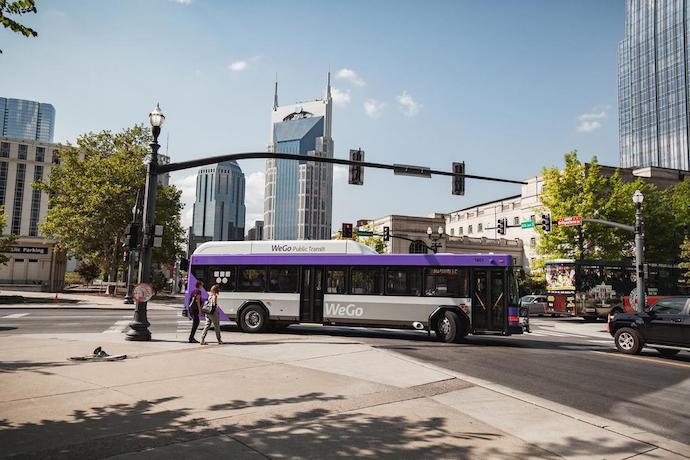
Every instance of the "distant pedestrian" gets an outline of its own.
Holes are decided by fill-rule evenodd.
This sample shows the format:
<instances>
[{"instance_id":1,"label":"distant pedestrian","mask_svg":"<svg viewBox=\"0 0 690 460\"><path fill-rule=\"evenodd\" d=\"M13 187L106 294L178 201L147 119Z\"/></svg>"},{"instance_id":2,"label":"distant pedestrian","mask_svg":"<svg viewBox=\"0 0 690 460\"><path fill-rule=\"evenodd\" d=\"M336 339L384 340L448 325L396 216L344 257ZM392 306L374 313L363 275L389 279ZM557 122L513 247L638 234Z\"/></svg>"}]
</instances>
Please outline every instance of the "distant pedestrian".
<instances>
[{"instance_id":1,"label":"distant pedestrian","mask_svg":"<svg viewBox=\"0 0 690 460\"><path fill-rule=\"evenodd\" d=\"M206 323L202 334L201 345L206 345L205 338L212 324L217 338L218 344L222 344L220 329L219 318L218 296L219 292L219 285L215 284L211 288L208 299L204 307L210 306L210 312L204 312L206 316Z\"/></svg>"},{"instance_id":2,"label":"distant pedestrian","mask_svg":"<svg viewBox=\"0 0 690 460\"><path fill-rule=\"evenodd\" d=\"M199 325L200 320L199 317L201 311L202 299L202 292L204 283L201 280L197 281L195 289L191 293L190 298L190 302L188 306L188 313L193 322L191 332L189 338L189 343L199 343L194 337Z\"/></svg>"}]
</instances>

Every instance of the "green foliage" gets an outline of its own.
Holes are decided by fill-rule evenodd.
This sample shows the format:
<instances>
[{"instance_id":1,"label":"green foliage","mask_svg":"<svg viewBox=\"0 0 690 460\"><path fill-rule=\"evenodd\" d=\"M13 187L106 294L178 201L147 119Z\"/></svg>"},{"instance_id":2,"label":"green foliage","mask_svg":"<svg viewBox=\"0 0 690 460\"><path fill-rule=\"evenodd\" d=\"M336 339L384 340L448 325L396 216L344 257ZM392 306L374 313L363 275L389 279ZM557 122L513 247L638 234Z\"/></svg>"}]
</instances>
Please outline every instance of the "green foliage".
<instances>
[{"instance_id":1,"label":"green foliage","mask_svg":"<svg viewBox=\"0 0 690 460\"><path fill-rule=\"evenodd\" d=\"M16 0L9 2L6 0L0 0L0 24L5 27L16 33L20 33L26 37L35 37L38 35L36 31L8 17L8 15L20 15L28 13L36 13L37 11L35 4L35 0ZM0 50L0 54L2 54L2 50Z\"/></svg>"},{"instance_id":2,"label":"green foliage","mask_svg":"<svg viewBox=\"0 0 690 460\"><path fill-rule=\"evenodd\" d=\"M48 193L51 207L41 228L42 232L56 240L59 247L96 263L113 282L122 263L121 257L125 228L132 219L132 209L135 205L137 190L144 190L146 169L142 161L149 150L150 132L140 124L114 134L109 131L85 134L79 137L76 146L68 145L59 151L61 166L52 169L47 181L37 183L33 186ZM174 260L176 253L174 249L183 243L184 237L179 221L181 208L180 193L174 186L158 188L156 220L164 226L163 248L154 252L154 264Z\"/></svg>"},{"instance_id":3,"label":"green foliage","mask_svg":"<svg viewBox=\"0 0 690 460\"><path fill-rule=\"evenodd\" d=\"M575 151L565 155L565 166L561 171L557 168L546 168L543 172L545 182L541 200L546 209L550 210L552 219L577 215L587 218L596 218L631 225L635 223L635 206L631 199L635 191L639 190L644 194L643 219L645 226L645 245L646 259L655 262L674 262L678 256L683 234L680 230L690 224L689 212L690 184L683 183L662 191L652 184L645 183L640 179L625 183L617 171L612 177L603 177L595 156L589 166L580 162ZM579 227L554 227L551 233L541 235L539 253L546 258L604 259L617 260L623 258L632 258L634 253L634 238L632 233L603 225L586 223Z\"/></svg>"},{"instance_id":4,"label":"green foliage","mask_svg":"<svg viewBox=\"0 0 690 460\"><path fill-rule=\"evenodd\" d=\"M6 265L10 258L6 255L9 251L11 246L15 244L17 238L16 235L11 234L9 235L4 235L4 230L7 223L8 217L4 212L4 208L0 206L0 265Z\"/></svg>"},{"instance_id":5,"label":"green foliage","mask_svg":"<svg viewBox=\"0 0 690 460\"><path fill-rule=\"evenodd\" d=\"M357 236L353 236L352 240L356 242L362 243L374 249L377 253L381 254L385 253L386 249L386 244L383 240L382 236L361 237ZM369 225L359 228L362 230L373 231L373 227Z\"/></svg>"},{"instance_id":6,"label":"green foliage","mask_svg":"<svg viewBox=\"0 0 690 460\"><path fill-rule=\"evenodd\" d=\"M66 272L65 275L64 279L65 285L76 285L87 284L86 282L81 275L75 272Z\"/></svg>"},{"instance_id":7,"label":"green foliage","mask_svg":"<svg viewBox=\"0 0 690 460\"><path fill-rule=\"evenodd\" d=\"M167 279L164 274L164 273L160 271L156 271L153 275L152 285L154 290L156 294L160 293L167 285Z\"/></svg>"},{"instance_id":8,"label":"green foliage","mask_svg":"<svg viewBox=\"0 0 690 460\"><path fill-rule=\"evenodd\" d=\"M76 269L76 273L80 276L86 284L90 284L93 280L100 276L101 272L101 269L98 264L90 261L82 261L78 268Z\"/></svg>"},{"instance_id":9,"label":"green foliage","mask_svg":"<svg viewBox=\"0 0 690 460\"><path fill-rule=\"evenodd\" d=\"M684 270L683 276L686 282L686 283L690 284L690 237L686 237L681 247L681 251L680 256L681 263L679 264L680 268Z\"/></svg>"}]
</instances>

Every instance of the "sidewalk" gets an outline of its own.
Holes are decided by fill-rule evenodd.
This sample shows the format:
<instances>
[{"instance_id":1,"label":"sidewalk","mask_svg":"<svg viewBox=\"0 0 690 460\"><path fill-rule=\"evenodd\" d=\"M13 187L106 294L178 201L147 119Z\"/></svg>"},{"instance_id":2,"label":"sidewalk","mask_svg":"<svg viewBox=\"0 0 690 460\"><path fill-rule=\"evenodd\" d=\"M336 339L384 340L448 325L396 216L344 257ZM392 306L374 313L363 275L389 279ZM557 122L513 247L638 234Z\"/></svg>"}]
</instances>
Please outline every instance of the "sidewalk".
<instances>
[{"instance_id":1,"label":"sidewalk","mask_svg":"<svg viewBox=\"0 0 690 460\"><path fill-rule=\"evenodd\" d=\"M93 294L85 294L57 293L58 302L55 302L55 293L21 291L15 291L3 289L0 294L4 296L22 296L28 298L45 298L47 303L17 304L0 304L0 309L52 309L56 308L65 309L102 309L123 310L134 311L134 305L123 303L123 297L119 296L112 296ZM151 310L167 310L179 308L184 304L184 294L176 294L173 299L159 300L153 300L149 302L147 308ZM76 301L76 303L60 303L60 301Z\"/></svg>"},{"instance_id":2,"label":"sidewalk","mask_svg":"<svg viewBox=\"0 0 690 460\"><path fill-rule=\"evenodd\" d=\"M206 458L210 457L241 458L465 458L488 459L531 458L629 458L682 458L679 454L690 455L690 446L645 437L639 433L618 433L553 407L545 407L464 379L453 373L348 338L283 334L248 335L237 332L223 332L224 345L199 346L185 343L173 334L155 336L154 342L125 342L121 334L51 334L0 336L0 387L0 456L30 458ZM127 353L128 359L116 362L69 362L66 357L89 353L98 345L111 354ZM674 452L656 448L660 444Z\"/></svg>"}]
</instances>

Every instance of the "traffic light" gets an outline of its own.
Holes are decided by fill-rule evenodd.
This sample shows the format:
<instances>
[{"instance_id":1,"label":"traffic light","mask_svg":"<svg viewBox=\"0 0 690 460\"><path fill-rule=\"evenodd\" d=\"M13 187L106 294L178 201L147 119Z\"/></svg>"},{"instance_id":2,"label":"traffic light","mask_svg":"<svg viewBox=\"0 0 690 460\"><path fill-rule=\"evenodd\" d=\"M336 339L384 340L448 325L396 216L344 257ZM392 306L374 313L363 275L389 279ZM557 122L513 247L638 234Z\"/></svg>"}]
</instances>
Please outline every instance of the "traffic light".
<instances>
[{"instance_id":1,"label":"traffic light","mask_svg":"<svg viewBox=\"0 0 690 460\"><path fill-rule=\"evenodd\" d=\"M465 195L465 176L454 176L452 178L452 195ZM452 166L453 166L453 173L456 174L465 174L465 162L454 162Z\"/></svg>"},{"instance_id":2,"label":"traffic light","mask_svg":"<svg viewBox=\"0 0 690 460\"><path fill-rule=\"evenodd\" d=\"M123 245L126 249L133 250L137 248L139 243L139 233L137 224L131 223L127 225L125 233L125 237Z\"/></svg>"},{"instance_id":3,"label":"traffic light","mask_svg":"<svg viewBox=\"0 0 690 460\"><path fill-rule=\"evenodd\" d=\"M541 227L544 232L550 232L552 227L551 216L551 215L547 213L541 215Z\"/></svg>"},{"instance_id":4,"label":"traffic light","mask_svg":"<svg viewBox=\"0 0 690 460\"><path fill-rule=\"evenodd\" d=\"M384 226L383 229L383 241L389 241L390 237L390 229L388 226Z\"/></svg>"},{"instance_id":5,"label":"traffic light","mask_svg":"<svg viewBox=\"0 0 690 460\"><path fill-rule=\"evenodd\" d=\"M354 165L350 164L349 167L349 176L348 180L349 184L358 185L363 185L363 167L359 165ZM364 152L360 149L355 150L351 148L350 153L350 161L360 162L364 162Z\"/></svg>"},{"instance_id":6,"label":"traffic light","mask_svg":"<svg viewBox=\"0 0 690 460\"><path fill-rule=\"evenodd\" d=\"M497 230L498 234L502 235L506 235L507 220L506 218L502 218L497 220Z\"/></svg>"},{"instance_id":7,"label":"traffic light","mask_svg":"<svg viewBox=\"0 0 690 460\"><path fill-rule=\"evenodd\" d=\"M353 224L349 223L343 223L342 226L342 238L352 238L353 236Z\"/></svg>"},{"instance_id":8,"label":"traffic light","mask_svg":"<svg viewBox=\"0 0 690 460\"><path fill-rule=\"evenodd\" d=\"M126 248L123 253L123 260L122 258L123 263L127 263L129 259L129 252Z\"/></svg>"}]
</instances>

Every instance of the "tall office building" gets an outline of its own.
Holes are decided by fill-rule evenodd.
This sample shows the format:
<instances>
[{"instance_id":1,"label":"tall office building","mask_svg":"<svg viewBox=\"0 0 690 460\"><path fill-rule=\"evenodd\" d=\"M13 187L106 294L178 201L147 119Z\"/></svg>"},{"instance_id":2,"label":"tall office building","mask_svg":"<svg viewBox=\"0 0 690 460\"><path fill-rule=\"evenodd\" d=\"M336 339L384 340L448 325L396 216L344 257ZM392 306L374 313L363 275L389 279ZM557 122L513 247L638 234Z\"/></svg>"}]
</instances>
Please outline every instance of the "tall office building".
<instances>
[{"instance_id":1,"label":"tall office building","mask_svg":"<svg viewBox=\"0 0 690 460\"><path fill-rule=\"evenodd\" d=\"M268 152L299 154L305 157L304 161L268 159L266 163L265 195L264 202L264 240L330 239L331 234L333 169L331 164L308 161L309 157L333 157L333 141L331 137L332 103L329 72L325 98L286 106L279 106L276 81L272 117L272 139Z\"/></svg>"},{"instance_id":2,"label":"tall office building","mask_svg":"<svg viewBox=\"0 0 690 460\"><path fill-rule=\"evenodd\" d=\"M198 170L196 185L196 199L193 206L193 219L189 237L189 255L193 252L197 245L206 241L228 241L244 239L245 219L245 176L236 161L228 161Z\"/></svg>"},{"instance_id":3,"label":"tall office building","mask_svg":"<svg viewBox=\"0 0 690 460\"><path fill-rule=\"evenodd\" d=\"M690 169L690 124L688 84L690 73L688 42L690 38L690 0L626 0L626 13L625 36L619 45L618 56L619 82L619 146L622 167L638 167L653 166L686 170Z\"/></svg>"},{"instance_id":4,"label":"tall office building","mask_svg":"<svg viewBox=\"0 0 690 460\"><path fill-rule=\"evenodd\" d=\"M52 143L54 135L55 111L54 107L50 104L18 99L6 98L0 97L0 136L16 139L27 140L31 140Z\"/></svg>"}]
</instances>

